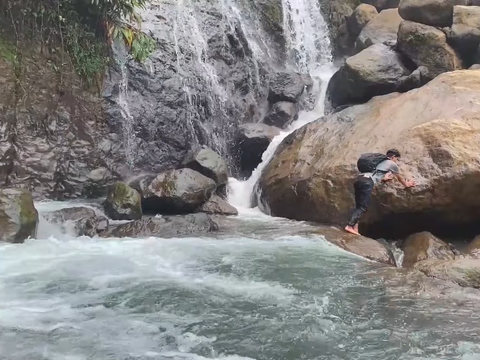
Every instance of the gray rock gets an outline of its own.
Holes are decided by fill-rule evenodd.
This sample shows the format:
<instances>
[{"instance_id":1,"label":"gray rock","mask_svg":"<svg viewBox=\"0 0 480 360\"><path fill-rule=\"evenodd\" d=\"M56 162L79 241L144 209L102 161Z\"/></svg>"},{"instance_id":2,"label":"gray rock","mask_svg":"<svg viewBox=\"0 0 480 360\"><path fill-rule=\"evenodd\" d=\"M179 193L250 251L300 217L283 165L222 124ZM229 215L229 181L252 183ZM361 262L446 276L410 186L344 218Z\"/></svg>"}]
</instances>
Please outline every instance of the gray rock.
<instances>
[{"instance_id":1,"label":"gray rock","mask_svg":"<svg viewBox=\"0 0 480 360\"><path fill-rule=\"evenodd\" d=\"M426 84L431 78L426 67L420 66L409 75L404 77L400 79L397 85L396 91L401 92L406 92L420 87Z\"/></svg>"},{"instance_id":2,"label":"gray rock","mask_svg":"<svg viewBox=\"0 0 480 360\"><path fill-rule=\"evenodd\" d=\"M475 58L480 41L480 6L455 6L453 12L453 23L449 37L448 35L450 41L466 62L472 64Z\"/></svg>"},{"instance_id":3,"label":"gray rock","mask_svg":"<svg viewBox=\"0 0 480 360\"><path fill-rule=\"evenodd\" d=\"M327 89L327 98L333 107L354 103L365 102L375 96L387 94L395 90L399 81L405 76L409 75L409 71L402 63L399 55L394 51L382 44L376 44L347 59L344 66L338 70L331 79Z\"/></svg>"},{"instance_id":4,"label":"gray rock","mask_svg":"<svg viewBox=\"0 0 480 360\"><path fill-rule=\"evenodd\" d=\"M472 65L469 69L470 70L480 70L480 64L476 64Z\"/></svg>"},{"instance_id":5,"label":"gray rock","mask_svg":"<svg viewBox=\"0 0 480 360\"><path fill-rule=\"evenodd\" d=\"M68 233L72 228L75 236L86 236L93 237L108 229L109 223L107 218L102 216L98 216L93 209L85 207L72 207L62 209L44 214L43 216L48 222L62 226L63 231Z\"/></svg>"},{"instance_id":6,"label":"gray rock","mask_svg":"<svg viewBox=\"0 0 480 360\"><path fill-rule=\"evenodd\" d=\"M187 236L197 236L206 234L218 230L218 225L206 214L199 213L195 214L190 214L182 216L166 216L151 218L145 218L131 222L126 224L122 224L102 234L102 237L114 237L121 238L125 237L136 238L156 237L163 238L167 238Z\"/></svg>"},{"instance_id":7,"label":"gray rock","mask_svg":"<svg viewBox=\"0 0 480 360\"><path fill-rule=\"evenodd\" d=\"M399 27L397 49L407 56L412 62L418 66L423 66L427 67L431 78L435 77L442 73L463 68L462 67L461 61L452 47L447 42L446 36L442 31L430 26L408 21L403 21Z\"/></svg>"},{"instance_id":8,"label":"gray rock","mask_svg":"<svg viewBox=\"0 0 480 360\"><path fill-rule=\"evenodd\" d=\"M189 168L175 170L171 170L158 175L148 175L139 177L133 180L129 185L140 193L142 197L142 207L144 213L161 214L184 214L194 211L208 200L216 189L216 185L213 180Z\"/></svg>"},{"instance_id":9,"label":"gray rock","mask_svg":"<svg viewBox=\"0 0 480 360\"><path fill-rule=\"evenodd\" d=\"M403 19L427 25L439 27L447 27L452 25L453 12L453 8L455 4L455 0L402 0L400 3L398 8L400 15Z\"/></svg>"},{"instance_id":10,"label":"gray rock","mask_svg":"<svg viewBox=\"0 0 480 360\"><path fill-rule=\"evenodd\" d=\"M285 128L289 125L294 121L298 119L298 112L297 108L295 104L291 102L282 101L274 104L270 110L267 114L263 121L266 125L275 126L279 128Z\"/></svg>"},{"instance_id":11,"label":"gray rock","mask_svg":"<svg viewBox=\"0 0 480 360\"><path fill-rule=\"evenodd\" d=\"M268 147L274 137L280 134L280 130L277 128L263 124L245 124L240 126L236 144L240 159L241 174L245 177L249 177L254 169L262 162L262 155Z\"/></svg>"},{"instance_id":12,"label":"gray rock","mask_svg":"<svg viewBox=\"0 0 480 360\"><path fill-rule=\"evenodd\" d=\"M277 72L270 80L270 87L269 92L268 99L270 103L275 103L281 101L297 102L299 98L303 93L305 88L305 84L300 75L292 72Z\"/></svg>"},{"instance_id":13,"label":"gray rock","mask_svg":"<svg viewBox=\"0 0 480 360\"><path fill-rule=\"evenodd\" d=\"M378 11L374 6L366 4L360 4L347 19L347 23L351 34L353 37L357 37L365 26L378 15Z\"/></svg>"},{"instance_id":14,"label":"gray rock","mask_svg":"<svg viewBox=\"0 0 480 360\"><path fill-rule=\"evenodd\" d=\"M198 212L201 212L209 214L228 215L226 216L233 215L238 215L238 210L223 199L219 196L213 195L209 200L198 209Z\"/></svg>"},{"instance_id":15,"label":"gray rock","mask_svg":"<svg viewBox=\"0 0 480 360\"><path fill-rule=\"evenodd\" d=\"M396 8L398 7L401 0L363 0L360 2L367 4L373 5L379 12L383 10L392 8Z\"/></svg>"},{"instance_id":16,"label":"gray rock","mask_svg":"<svg viewBox=\"0 0 480 360\"><path fill-rule=\"evenodd\" d=\"M397 38L397 34L399 26L402 20L398 13L398 9L388 9L382 11L365 26L361 31L356 41L355 46L357 52L367 48L374 44L386 44L390 46L395 45Z\"/></svg>"},{"instance_id":17,"label":"gray rock","mask_svg":"<svg viewBox=\"0 0 480 360\"><path fill-rule=\"evenodd\" d=\"M122 182L117 182L109 187L108 194L103 206L106 215L113 220L136 220L142 217L141 197L139 192Z\"/></svg>"},{"instance_id":18,"label":"gray rock","mask_svg":"<svg viewBox=\"0 0 480 360\"><path fill-rule=\"evenodd\" d=\"M411 267L418 262L428 259L432 259L451 260L455 259L455 253L452 248L453 247L428 232L420 232L422 233L417 233L410 236L401 242L401 248L404 252L403 267Z\"/></svg>"},{"instance_id":19,"label":"gray rock","mask_svg":"<svg viewBox=\"0 0 480 360\"><path fill-rule=\"evenodd\" d=\"M226 162L215 152L211 149L203 145L202 147L195 149L188 154L184 160L182 167L186 167L198 172L207 177L213 179L218 186L226 184L228 180L228 171Z\"/></svg>"},{"instance_id":20,"label":"gray rock","mask_svg":"<svg viewBox=\"0 0 480 360\"><path fill-rule=\"evenodd\" d=\"M23 243L27 238L36 236L36 234L38 223L38 213L34 206L31 194L26 190L14 188L5 188L0 190L0 241L15 243Z\"/></svg>"}]
</instances>

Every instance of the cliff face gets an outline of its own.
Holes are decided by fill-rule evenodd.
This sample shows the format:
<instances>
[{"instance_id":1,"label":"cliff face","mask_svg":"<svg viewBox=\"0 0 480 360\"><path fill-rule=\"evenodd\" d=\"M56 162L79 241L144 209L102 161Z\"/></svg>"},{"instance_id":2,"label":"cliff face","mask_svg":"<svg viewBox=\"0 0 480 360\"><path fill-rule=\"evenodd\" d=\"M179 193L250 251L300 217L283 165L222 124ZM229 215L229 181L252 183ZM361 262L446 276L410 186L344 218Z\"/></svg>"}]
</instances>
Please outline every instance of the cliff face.
<instances>
[{"instance_id":1,"label":"cliff face","mask_svg":"<svg viewBox=\"0 0 480 360\"><path fill-rule=\"evenodd\" d=\"M3 36L0 49L0 145L0 185L28 188L37 198L69 198L87 195L94 184L101 185L111 178L105 154L101 149L102 141L108 138L102 117L102 100L92 92L84 90L84 85L72 68L65 64L61 72L57 65L62 55L49 53L30 44L17 52L11 41Z\"/></svg>"}]
</instances>

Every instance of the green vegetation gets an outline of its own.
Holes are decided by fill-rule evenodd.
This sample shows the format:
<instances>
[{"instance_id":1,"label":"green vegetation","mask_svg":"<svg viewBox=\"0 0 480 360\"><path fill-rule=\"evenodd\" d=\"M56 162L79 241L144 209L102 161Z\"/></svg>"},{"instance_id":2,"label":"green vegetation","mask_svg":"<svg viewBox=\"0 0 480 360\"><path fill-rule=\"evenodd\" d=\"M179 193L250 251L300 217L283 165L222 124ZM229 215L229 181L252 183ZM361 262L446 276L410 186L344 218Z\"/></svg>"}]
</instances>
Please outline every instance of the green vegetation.
<instances>
[{"instance_id":1,"label":"green vegetation","mask_svg":"<svg viewBox=\"0 0 480 360\"><path fill-rule=\"evenodd\" d=\"M117 39L123 41L133 58L141 63L154 51L156 43L153 39L140 30L140 19L135 9L144 8L148 0L9 0L0 4L0 28L4 29L4 33L0 35L0 56L10 61L18 61L25 47L39 44L43 52L49 52L56 60L55 69L62 71L69 62L80 76L90 84L94 83L98 76L102 76L106 66L110 60L110 45ZM64 59L64 54L68 55L69 59Z\"/></svg>"}]
</instances>

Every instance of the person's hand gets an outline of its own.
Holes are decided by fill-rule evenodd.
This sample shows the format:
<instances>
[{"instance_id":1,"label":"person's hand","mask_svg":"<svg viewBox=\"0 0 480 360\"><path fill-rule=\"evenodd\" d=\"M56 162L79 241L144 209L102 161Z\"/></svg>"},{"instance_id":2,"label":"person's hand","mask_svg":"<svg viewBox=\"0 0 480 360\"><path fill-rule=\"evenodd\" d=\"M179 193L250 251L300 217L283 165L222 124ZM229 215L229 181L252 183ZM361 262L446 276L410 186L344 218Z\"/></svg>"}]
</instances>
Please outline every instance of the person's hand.
<instances>
[{"instance_id":1,"label":"person's hand","mask_svg":"<svg viewBox=\"0 0 480 360\"><path fill-rule=\"evenodd\" d=\"M405 181L406 185L405 183L405 188L410 188L416 186L416 182L412 179L409 179Z\"/></svg>"},{"instance_id":2,"label":"person's hand","mask_svg":"<svg viewBox=\"0 0 480 360\"><path fill-rule=\"evenodd\" d=\"M382 181L385 182L392 180L394 178L394 174L390 172L386 173L388 174L385 174L384 179L383 177Z\"/></svg>"}]
</instances>

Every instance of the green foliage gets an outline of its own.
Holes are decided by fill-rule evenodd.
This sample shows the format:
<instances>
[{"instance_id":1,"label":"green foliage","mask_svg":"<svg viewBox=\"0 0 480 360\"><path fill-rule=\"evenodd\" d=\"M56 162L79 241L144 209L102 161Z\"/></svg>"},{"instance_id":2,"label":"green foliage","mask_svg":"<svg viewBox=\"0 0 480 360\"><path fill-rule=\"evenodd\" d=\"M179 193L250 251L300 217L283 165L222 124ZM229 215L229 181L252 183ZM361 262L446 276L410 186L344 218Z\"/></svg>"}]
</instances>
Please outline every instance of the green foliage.
<instances>
[{"instance_id":1,"label":"green foliage","mask_svg":"<svg viewBox=\"0 0 480 360\"><path fill-rule=\"evenodd\" d=\"M9 0L5 3L0 2L0 18L4 22L9 22L17 41L30 40L40 41L43 47L47 47L54 52L59 49L68 54L77 73L91 84L97 80L98 75L103 73L109 61L109 47L114 39L121 39L125 44L133 57L136 61L143 62L155 50L156 42L140 30L140 19L135 9L144 8L148 0ZM0 55L11 57L11 53L4 50L5 46L0 40ZM62 60L61 66L56 68L61 69L64 65Z\"/></svg>"}]
</instances>

